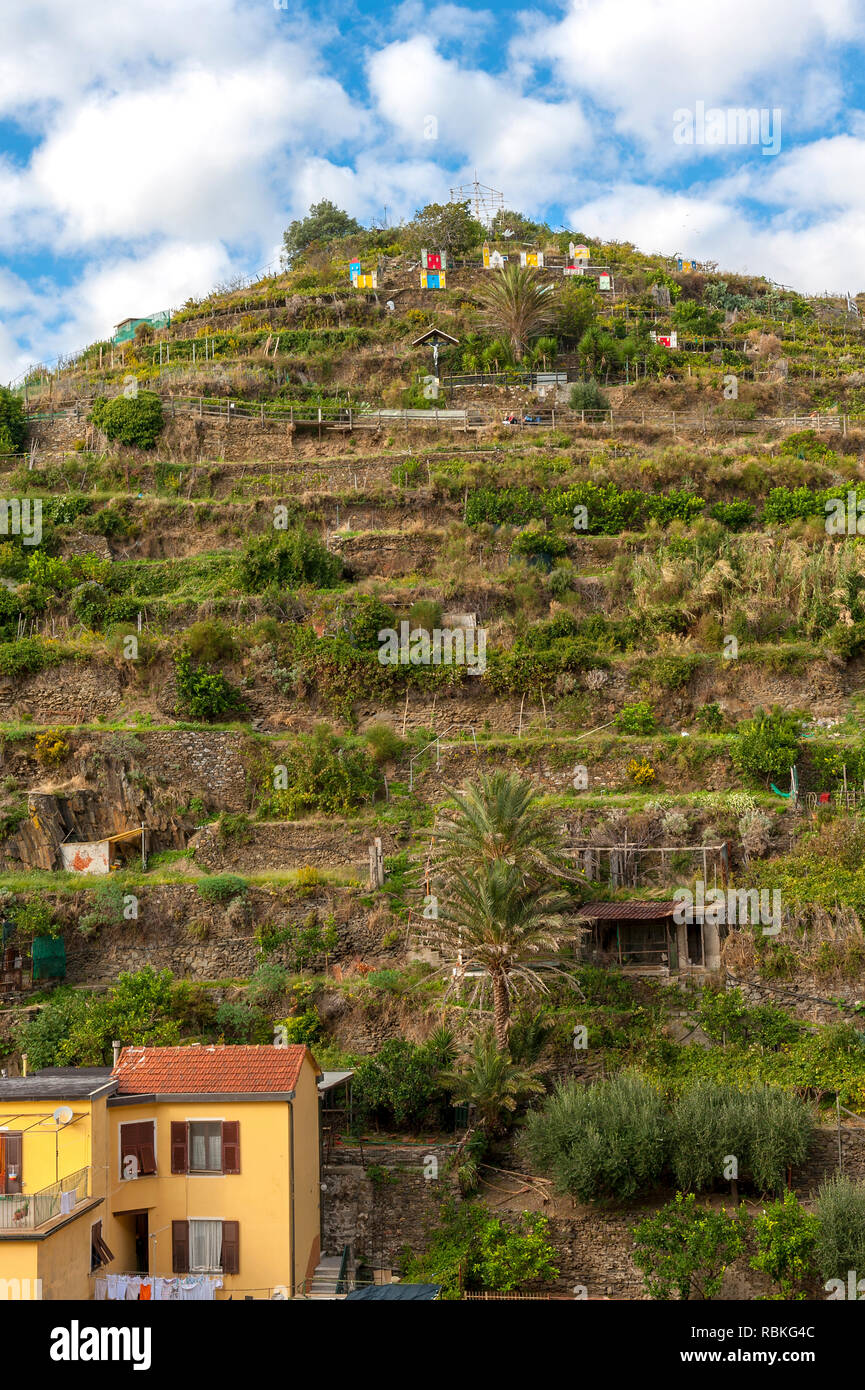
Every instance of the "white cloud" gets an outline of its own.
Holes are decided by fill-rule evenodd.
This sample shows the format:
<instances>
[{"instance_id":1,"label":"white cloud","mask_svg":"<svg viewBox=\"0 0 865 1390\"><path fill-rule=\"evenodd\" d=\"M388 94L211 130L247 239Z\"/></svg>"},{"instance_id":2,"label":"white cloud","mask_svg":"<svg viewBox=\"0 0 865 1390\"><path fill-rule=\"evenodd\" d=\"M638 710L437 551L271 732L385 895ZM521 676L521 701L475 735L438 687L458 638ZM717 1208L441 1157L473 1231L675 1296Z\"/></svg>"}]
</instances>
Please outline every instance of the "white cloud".
<instances>
[{"instance_id":1,"label":"white cloud","mask_svg":"<svg viewBox=\"0 0 865 1390\"><path fill-rule=\"evenodd\" d=\"M814 119L826 119L841 97L832 49L839 42L861 42L865 33L865 13L857 0L724 0L724 4L692 6L677 0L572 0L563 20L537 26L519 41L521 52L546 61L573 90L586 93L615 117L616 129L652 149L657 158L677 158L672 141L672 111L702 99L708 106L783 107L791 135L796 128L801 137Z\"/></svg>"},{"instance_id":2,"label":"white cloud","mask_svg":"<svg viewBox=\"0 0 865 1390\"><path fill-rule=\"evenodd\" d=\"M166 243L146 256L128 255L86 264L78 280L66 289L54 290L49 286L28 290L17 277L0 276L0 308L11 325L0 339L0 381L11 380L34 361L51 359L58 354L110 336L115 325L127 316L141 316L165 308L177 308L191 296L204 295L233 270L228 255L218 242L177 242Z\"/></svg>"},{"instance_id":3,"label":"white cloud","mask_svg":"<svg viewBox=\"0 0 865 1390\"><path fill-rule=\"evenodd\" d=\"M590 132L578 100L554 102L523 94L516 81L467 68L441 56L427 34L387 45L373 54L368 63L370 89L378 112L397 132L405 147L415 155L426 145L431 147L429 158L444 160L457 155L469 170L477 165L483 181L508 185L508 197L521 196L530 188L539 191L543 177L565 169L588 148Z\"/></svg>"}]
</instances>

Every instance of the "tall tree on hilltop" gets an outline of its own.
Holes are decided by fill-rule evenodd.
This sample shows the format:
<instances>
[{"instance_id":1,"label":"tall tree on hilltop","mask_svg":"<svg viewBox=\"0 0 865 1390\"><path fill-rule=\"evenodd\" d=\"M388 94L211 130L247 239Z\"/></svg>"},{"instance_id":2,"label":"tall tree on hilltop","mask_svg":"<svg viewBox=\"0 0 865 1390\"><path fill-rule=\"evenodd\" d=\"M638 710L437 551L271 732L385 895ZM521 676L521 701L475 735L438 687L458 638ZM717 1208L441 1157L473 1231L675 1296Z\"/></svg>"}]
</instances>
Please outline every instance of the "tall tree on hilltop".
<instances>
[{"instance_id":1,"label":"tall tree on hilltop","mask_svg":"<svg viewBox=\"0 0 865 1390\"><path fill-rule=\"evenodd\" d=\"M362 233L364 229L355 219L328 199L323 199L319 203L311 205L308 216L291 222L283 237L282 262L289 268L313 242L325 242Z\"/></svg>"}]
</instances>

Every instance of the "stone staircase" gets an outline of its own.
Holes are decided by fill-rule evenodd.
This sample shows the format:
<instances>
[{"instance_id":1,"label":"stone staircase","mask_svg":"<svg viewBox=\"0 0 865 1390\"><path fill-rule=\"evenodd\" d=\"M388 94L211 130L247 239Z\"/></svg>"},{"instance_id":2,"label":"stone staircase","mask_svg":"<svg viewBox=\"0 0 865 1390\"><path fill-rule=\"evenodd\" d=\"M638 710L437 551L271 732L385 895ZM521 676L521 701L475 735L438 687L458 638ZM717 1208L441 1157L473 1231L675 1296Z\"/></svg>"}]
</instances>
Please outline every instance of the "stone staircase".
<instances>
[{"instance_id":1,"label":"stone staircase","mask_svg":"<svg viewBox=\"0 0 865 1390\"><path fill-rule=\"evenodd\" d=\"M353 1259L347 1264L344 1277L343 1291L337 1293L342 1258L339 1254L332 1256L322 1256L316 1268L314 1276L309 1286L308 1298L319 1300L328 1299L332 1300L345 1298L345 1293L355 1286L356 1263Z\"/></svg>"}]
</instances>

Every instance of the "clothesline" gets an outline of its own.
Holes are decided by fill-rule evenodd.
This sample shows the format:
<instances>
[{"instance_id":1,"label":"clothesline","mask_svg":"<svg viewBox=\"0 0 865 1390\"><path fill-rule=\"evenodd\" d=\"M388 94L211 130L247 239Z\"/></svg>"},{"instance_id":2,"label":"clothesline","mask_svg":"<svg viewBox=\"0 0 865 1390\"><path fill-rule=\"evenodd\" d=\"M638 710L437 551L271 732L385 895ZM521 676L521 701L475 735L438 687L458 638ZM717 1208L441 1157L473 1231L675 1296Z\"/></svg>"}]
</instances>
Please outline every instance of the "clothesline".
<instances>
[{"instance_id":1,"label":"clothesline","mask_svg":"<svg viewBox=\"0 0 865 1390\"><path fill-rule=\"evenodd\" d=\"M95 1278L94 1299L100 1301L214 1301L215 1289L224 1287L222 1276L196 1275L167 1277L118 1274L110 1274Z\"/></svg>"}]
</instances>

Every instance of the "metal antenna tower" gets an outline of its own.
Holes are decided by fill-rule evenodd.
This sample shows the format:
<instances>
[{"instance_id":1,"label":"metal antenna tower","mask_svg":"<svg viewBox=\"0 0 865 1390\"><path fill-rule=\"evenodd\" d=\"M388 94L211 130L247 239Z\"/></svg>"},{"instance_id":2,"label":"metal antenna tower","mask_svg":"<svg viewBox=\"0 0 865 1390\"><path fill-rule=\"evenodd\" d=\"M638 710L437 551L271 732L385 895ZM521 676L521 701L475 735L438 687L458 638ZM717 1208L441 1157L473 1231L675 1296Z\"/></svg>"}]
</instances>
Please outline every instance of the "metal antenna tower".
<instances>
[{"instance_id":1,"label":"metal antenna tower","mask_svg":"<svg viewBox=\"0 0 865 1390\"><path fill-rule=\"evenodd\" d=\"M491 225L497 213L504 210L504 196L502 192L479 182L476 169L472 183L450 189L450 202L470 202L474 218L486 226Z\"/></svg>"}]
</instances>

